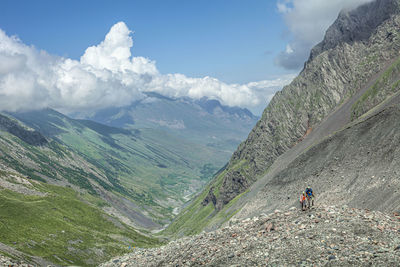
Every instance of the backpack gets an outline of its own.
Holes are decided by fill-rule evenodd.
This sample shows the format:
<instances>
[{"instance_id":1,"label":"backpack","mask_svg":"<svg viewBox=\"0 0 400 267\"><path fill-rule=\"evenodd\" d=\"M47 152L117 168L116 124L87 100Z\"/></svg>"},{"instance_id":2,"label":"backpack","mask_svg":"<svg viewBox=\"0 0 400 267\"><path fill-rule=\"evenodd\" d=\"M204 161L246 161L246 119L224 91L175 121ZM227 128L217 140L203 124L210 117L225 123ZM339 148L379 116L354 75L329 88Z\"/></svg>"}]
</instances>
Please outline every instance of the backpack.
<instances>
[{"instance_id":1,"label":"backpack","mask_svg":"<svg viewBox=\"0 0 400 267\"><path fill-rule=\"evenodd\" d=\"M305 201L305 197L306 199L304 191L300 196L300 202L301 202Z\"/></svg>"},{"instance_id":2,"label":"backpack","mask_svg":"<svg viewBox=\"0 0 400 267\"><path fill-rule=\"evenodd\" d=\"M309 196L313 195L312 194L312 189L310 188L306 188L306 194Z\"/></svg>"}]
</instances>

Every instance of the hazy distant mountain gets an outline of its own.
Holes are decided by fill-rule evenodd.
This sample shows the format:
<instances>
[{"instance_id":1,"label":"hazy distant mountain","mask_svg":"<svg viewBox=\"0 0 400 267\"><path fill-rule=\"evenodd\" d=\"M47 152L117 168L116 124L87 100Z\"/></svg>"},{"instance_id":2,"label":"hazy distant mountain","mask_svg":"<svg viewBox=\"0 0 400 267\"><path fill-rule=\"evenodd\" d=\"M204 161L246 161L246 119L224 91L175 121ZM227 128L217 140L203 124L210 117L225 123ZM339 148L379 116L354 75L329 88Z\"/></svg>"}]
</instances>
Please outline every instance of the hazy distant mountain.
<instances>
[{"instance_id":1,"label":"hazy distant mountain","mask_svg":"<svg viewBox=\"0 0 400 267\"><path fill-rule=\"evenodd\" d=\"M149 92L144 100L138 101L127 107L119 108L110 108L102 110L88 118L97 122L116 127L131 128L139 129L144 128L161 129L183 138L202 144L221 148L232 152L242 140L246 138L249 132L259 118L254 115L247 109L236 107L230 107L222 105L218 100L214 100L203 98L199 100L195 100L188 98L169 98L153 92Z\"/></svg>"}]
</instances>

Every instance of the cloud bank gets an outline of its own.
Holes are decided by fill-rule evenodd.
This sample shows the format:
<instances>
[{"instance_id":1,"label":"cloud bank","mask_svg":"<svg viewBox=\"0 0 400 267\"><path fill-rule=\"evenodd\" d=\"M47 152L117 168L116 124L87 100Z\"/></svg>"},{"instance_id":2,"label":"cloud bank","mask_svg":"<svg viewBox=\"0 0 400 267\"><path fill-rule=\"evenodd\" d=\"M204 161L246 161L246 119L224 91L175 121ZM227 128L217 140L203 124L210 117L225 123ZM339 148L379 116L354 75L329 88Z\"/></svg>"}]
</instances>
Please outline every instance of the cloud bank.
<instances>
[{"instance_id":1,"label":"cloud bank","mask_svg":"<svg viewBox=\"0 0 400 267\"><path fill-rule=\"evenodd\" d=\"M275 61L276 64L286 69L297 70L302 67L309 55L311 48L323 39L324 34L328 28L334 21L337 17L340 11L344 9L351 10L363 4L374 1L372 0L291 0L278 0L277 5L278 11L282 14L289 31L289 34L291 39L287 45L285 50L279 54Z\"/></svg>"},{"instance_id":2,"label":"cloud bank","mask_svg":"<svg viewBox=\"0 0 400 267\"><path fill-rule=\"evenodd\" d=\"M80 61L48 54L33 47L26 45L16 37L8 36L0 28L0 110L15 111L38 109L49 107L66 113L79 112L92 112L103 108L125 106L146 97L143 92L153 91L169 97L177 97L188 96L195 99L206 97L219 100L224 105L246 107L252 109L261 105L264 107L274 93L292 80L294 76L286 76L280 79L263 81L246 84L227 84L211 77L197 78L191 78L181 74L162 74L157 70L156 63L148 58L132 56L131 49L133 45L132 34L124 22L119 22L113 26L100 44L87 48Z\"/></svg>"}]
</instances>

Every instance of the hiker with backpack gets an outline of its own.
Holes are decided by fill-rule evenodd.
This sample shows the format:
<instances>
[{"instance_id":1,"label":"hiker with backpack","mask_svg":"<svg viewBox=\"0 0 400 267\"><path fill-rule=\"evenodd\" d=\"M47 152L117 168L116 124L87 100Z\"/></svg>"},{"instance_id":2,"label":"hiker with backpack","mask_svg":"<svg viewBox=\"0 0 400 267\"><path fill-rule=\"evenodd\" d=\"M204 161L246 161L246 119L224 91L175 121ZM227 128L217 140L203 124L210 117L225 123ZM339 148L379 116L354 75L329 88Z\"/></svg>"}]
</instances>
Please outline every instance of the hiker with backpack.
<instances>
[{"instance_id":1,"label":"hiker with backpack","mask_svg":"<svg viewBox=\"0 0 400 267\"><path fill-rule=\"evenodd\" d=\"M306 207L306 194L304 190L303 192L300 196L300 200L301 206L303 211L305 211Z\"/></svg>"},{"instance_id":2,"label":"hiker with backpack","mask_svg":"<svg viewBox=\"0 0 400 267\"><path fill-rule=\"evenodd\" d=\"M305 191L308 203L309 209L312 206L314 206L314 198L315 196L311 187L307 187Z\"/></svg>"}]
</instances>

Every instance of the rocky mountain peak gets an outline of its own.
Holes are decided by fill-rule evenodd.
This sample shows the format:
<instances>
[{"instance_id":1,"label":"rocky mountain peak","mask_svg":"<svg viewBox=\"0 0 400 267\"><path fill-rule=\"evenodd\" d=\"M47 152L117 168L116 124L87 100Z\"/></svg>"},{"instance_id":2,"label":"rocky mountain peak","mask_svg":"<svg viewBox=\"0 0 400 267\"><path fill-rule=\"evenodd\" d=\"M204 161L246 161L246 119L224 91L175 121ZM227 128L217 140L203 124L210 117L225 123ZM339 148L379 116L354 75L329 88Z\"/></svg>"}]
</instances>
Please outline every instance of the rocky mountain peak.
<instances>
[{"instance_id":1,"label":"rocky mountain peak","mask_svg":"<svg viewBox=\"0 0 400 267\"><path fill-rule=\"evenodd\" d=\"M324 51L335 48L338 45L342 43L353 43L356 41L367 41L380 24L390 18L391 15L396 14L400 12L400 5L398 0L376 0L369 3L367 3L353 10L342 10L337 19L328 29L322 42L321 42L312 49L308 62L309 62ZM387 35L392 35L389 31Z\"/></svg>"}]
</instances>

